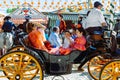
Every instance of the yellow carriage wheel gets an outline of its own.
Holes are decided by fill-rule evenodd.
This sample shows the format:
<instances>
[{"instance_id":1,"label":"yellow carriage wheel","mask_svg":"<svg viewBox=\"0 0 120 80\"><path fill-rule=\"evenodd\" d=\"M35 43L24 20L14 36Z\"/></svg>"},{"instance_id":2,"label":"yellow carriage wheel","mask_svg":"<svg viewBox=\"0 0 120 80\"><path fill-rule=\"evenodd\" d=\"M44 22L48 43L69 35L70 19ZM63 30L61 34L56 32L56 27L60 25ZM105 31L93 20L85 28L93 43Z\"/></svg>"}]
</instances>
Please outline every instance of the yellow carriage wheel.
<instances>
[{"instance_id":1,"label":"yellow carriage wheel","mask_svg":"<svg viewBox=\"0 0 120 80\"><path fill-rule=\"evenodd\" d=\"M113 60L115 61L111 61L105 65L104 66L101 71L100 74L100 80L119 80L120 78L120 60Z\"/></svg>"},{"instance_id":2,"label":"yellow carriage wheel","mask_svg":"<svg viewBox=\"0 0 120 80\"><path fill-rule=\"evenodd\" d=\"M18 46L12 47L12 48L8 50L8 52L17 51L26 51L26 50L23 46L19 45Z\"/></svg>"},{"instance_id":3,"label":"yellow carriage wheel","mask_svg":"<svg viewBox=\"0 0 120 80\"><path fill-rule=\"evenodd\" d=\"M89 61L88 66L88 71L91 77L95 79L96 80L100 79L99 78L99 76L101 69L105 63L106 64L109 60L110 62L110 59L103 59L105 58L101 55L98 55L94 57Z\"/></svg>"},{"instance_id":4,"label":"yellow carriage wheel","mask_svg":"<svg viewBox=\"0 0 120 80\"><path fill-rule=\"evenodd\" d=\"M13 80L37 80L35 79L39 80L43 80L43 71L40 63L36 57L28 53L21 51L17 51L15 52L11 52L7 54L5 54L2 58L1 56L0 63L0 80L5 80L3 79L8 80L6 79Z\"/></svg>"}]
</instances>

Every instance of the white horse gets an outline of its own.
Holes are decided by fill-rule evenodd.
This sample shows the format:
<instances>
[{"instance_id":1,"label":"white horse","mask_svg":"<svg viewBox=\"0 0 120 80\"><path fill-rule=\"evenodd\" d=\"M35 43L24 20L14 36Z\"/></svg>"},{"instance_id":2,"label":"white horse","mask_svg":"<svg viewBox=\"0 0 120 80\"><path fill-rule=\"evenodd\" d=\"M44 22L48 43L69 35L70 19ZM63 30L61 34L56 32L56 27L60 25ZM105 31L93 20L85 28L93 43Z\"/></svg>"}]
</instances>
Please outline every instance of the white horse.
<instances>
[{"instance_id":1,"label":"white horse","mask_svg":"<svg viewBox=\"0 0 120 80\"><path fill-rule=\"evenodd\" d=\"M13 44L13 35L11 33L5 32L0 32L0 46L1 54L3 54L4 54L3 50L5 49L6 50L11 48ZM2 52L3 52L3 53L2 53Z\"/></svg>"}]
</instances>

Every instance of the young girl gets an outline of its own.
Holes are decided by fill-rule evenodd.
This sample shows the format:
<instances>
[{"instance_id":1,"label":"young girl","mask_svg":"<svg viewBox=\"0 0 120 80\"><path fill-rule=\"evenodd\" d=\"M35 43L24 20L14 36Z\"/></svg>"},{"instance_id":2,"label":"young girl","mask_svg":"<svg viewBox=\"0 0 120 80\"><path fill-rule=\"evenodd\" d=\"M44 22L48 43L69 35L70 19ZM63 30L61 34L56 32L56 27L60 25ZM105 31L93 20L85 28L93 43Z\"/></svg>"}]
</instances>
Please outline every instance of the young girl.
<instances>
[{"instance_id":1,"label":"young girl","mask_svg":"<svg viewBox=\"0 0 120 80\"><path fill-rule=\"evenodd\" d=\"M73 38L72 40L71 33L69 31L65 31L65 35L64 33L65 37L63 43L63 48L69 48L72 42L73 44L74 40Z\"/></svg>"},{"instance_id":2,"label":"young girl","mask_svg":"<svg viewBox=\"0 0 120 80\"><path fill-rule=\"evenodd\" d=\"M59 50L60 54L64 55L69 54L71 50L70 46L74 41L74 39L72 39L71 34L69 31L65 31L65 35L64 33L65 36L62 47L61 46Z\"/></svg>"},{"instance_id":3,"label":"young girl","mask_svg":"<svg viewBox=\"0 0 120 80\"><path fill-rule=\"evenodd\" d=\"M79 49L77 50L85 51L86 50L85 46L86 42L86 40L84 36L85 36L85 32L83 28L81 27L82 28L77 28L76 30L76 34L77 36L74 41L74 44L72 45L74 49Z\"/></svg>"},{"instance_id":4,"label":"young girl","mask_svg":"<svg viewBox=\"0 0 120 80\"><path fill-rule=\"evenodd\" d=\"M76 49L81 51L85 51L86 50L85 43L86 45L86 40L84 36L85 36L85 32L83 28L81 27L82 28L78 28L74 31L76 31L76 36L78 37L75 38L73 44L72 42L68 48L60 48L60 54L65 55L69 54L71 50L75 50Z\"/></svg>"}]
</instances>

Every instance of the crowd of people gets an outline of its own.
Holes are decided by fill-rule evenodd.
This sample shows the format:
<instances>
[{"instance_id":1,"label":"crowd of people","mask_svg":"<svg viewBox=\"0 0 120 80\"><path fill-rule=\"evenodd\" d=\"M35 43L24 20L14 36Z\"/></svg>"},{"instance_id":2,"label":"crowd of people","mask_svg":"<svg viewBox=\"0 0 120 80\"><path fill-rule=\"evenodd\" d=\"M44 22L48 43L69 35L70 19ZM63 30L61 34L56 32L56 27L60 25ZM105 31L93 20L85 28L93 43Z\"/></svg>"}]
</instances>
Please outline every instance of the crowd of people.
<instances>
[{"instance_id":1,"label":"crowd of people","mask_svg":"<svg viewBox=\"0 0 120 80\"><path fill-rule=\"evenodd\" d=\"M79 17L78 24L79 25L74 25L76 26L69 29L65 28L67 27L66 23L61 14L58 14L59 21L58 19L56 22L56 27L53 27L51 32L50 35L45 31L47 27L39 23L30 22L30 16L27 16L25 17L26 21L22 24L19 25L20 30L21 29L28 34L28 38L33 47L44 50L51 54L60 54L65 55L70 53L70 51L77 49L81 51L85 51L86 49L86 43L87 39L86 34L87 31L87 36L89 35L93 35L94 33L94 31L102 31L102 27L108 26L103 15L101 11L103 5L99 2L98 1L94 3L94 8L92 10L88 11L86 19L82 20L82 17ZM4 32L8 32L14 35L13 29L17 29L19 27L16 27L14 23L11 20L10 22L11 17L10 16L6 16L4 19L4 23L2 27L2 29ZM115 27L115 31L119 29L120 19L118 19L118 22Z\"/></svg>"},{"instance_id":2,"label":"crowd of people","mask_svg":"<svg viewBox=\"0 0 120 80\"><path fill-rule=\"evenodd\" d=\"M60 31L58 27L54 27L48 39L48 41L46 40L45 35L42 34L41 31L40 31L36 28L38 28L38 24L37 26L34 25L34 23L30 23L32 22L28 23L28 25L30 24L35 26L29 27L31 26L29 26L28 35L29 41L31 42L32 46L33 46L38 49L44 50L51 54L60 54L64 55L69 54L71 50L77 49L83 51L84 51L87 49L85 48L86 40L83 34L84 34L84 32L83 28L79 28L77 29L76 27L75 32L75 34L76 38L72 38L73 34L68 30L67 29L64 33L64 38L63 40L59 37ZM39 28L43 28L41 27L39 26Z\"/></svg>"}]
</instances>

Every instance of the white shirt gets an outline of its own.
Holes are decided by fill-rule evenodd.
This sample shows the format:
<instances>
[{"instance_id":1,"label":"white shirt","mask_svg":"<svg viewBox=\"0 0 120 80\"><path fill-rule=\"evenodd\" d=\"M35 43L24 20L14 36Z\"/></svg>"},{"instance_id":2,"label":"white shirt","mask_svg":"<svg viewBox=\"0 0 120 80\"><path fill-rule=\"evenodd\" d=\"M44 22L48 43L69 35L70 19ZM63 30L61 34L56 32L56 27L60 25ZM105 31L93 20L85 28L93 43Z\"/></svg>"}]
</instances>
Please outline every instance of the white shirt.
<instances>
[{"instance_id":1,"label":"white shirt","mask_svg":"<svg viewBox=\"0 0 120 80\"><path fill-rule=\"evenodd\" d=\"M95 8L91 10L86 20L87 21L86 26L86 28L91 27L92 27L102 26L101 23L106 22L102 13L99 9Z\"/></svg>"},{"instance_id":2,"label":"white shirt","mask_svg":"<svg viewBox=\"0 0 120 80\"><path fill-rule=\"evenodd\" d=\"M66 38L64 39L63 48L69 48L69 47L71 43L69 42L72 41L70 42L74 42L74 41L70 36L70 41L68 39Z\"/></svg>"},{"instance_id":3,"label":"white shirt","mask_svg":"<svg viewBox=\"0 0 120 80\"><path fill-rule=\"evenodd\" d=\"M51 44L52 45L53 45L57 47L63 46L62 45L60 41L60 39L57 33L53 32L50 34L48 41L49 40Z\"/></svg>"},{"instance_id":4,"label":"white shirt","mask_svg":"<svg viewBox=\"0 0 120 80\"><path fill-rule=\"evenodd\" d=\"M82 26L85 30L86 28L87 21L86 18L83 18L82 22Z\"/></svg>"}]
</instances>

